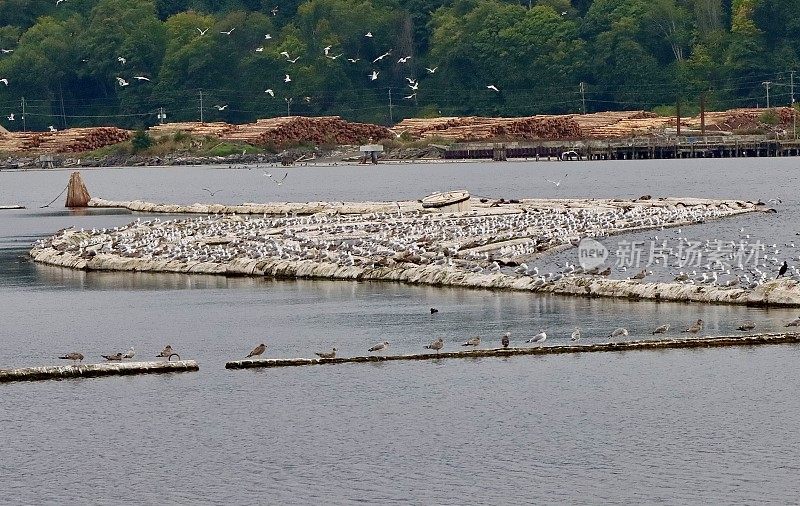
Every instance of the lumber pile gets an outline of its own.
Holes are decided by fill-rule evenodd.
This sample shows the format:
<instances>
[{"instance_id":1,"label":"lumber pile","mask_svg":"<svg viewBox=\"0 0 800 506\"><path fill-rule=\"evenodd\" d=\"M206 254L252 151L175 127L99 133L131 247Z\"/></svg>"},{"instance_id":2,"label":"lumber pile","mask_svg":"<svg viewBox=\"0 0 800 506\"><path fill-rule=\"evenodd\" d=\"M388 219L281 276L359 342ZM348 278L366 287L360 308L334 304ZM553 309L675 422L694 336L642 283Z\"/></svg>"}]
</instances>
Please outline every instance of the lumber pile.
<instances>
[{"instance_id":1,"label":"lumber pile","mask_svg":"<svg viewBox=\"0 0 800 506\"><path fill-rule=\"evenodd\" d=\"M519 140L528 140L543 139L547 140L580 138L581 134L580 126L569 116L542 115L536 116L513 118L460 117L450 117L426 119L417 118L404 120L394 127L393 131L398 135L405 133L412 138L423 138L438 137L458 141L483 141L496 139Z\"/></svg>"},{"instance_id":2,"label":"lumber pile","mask_svg":"<svg viewBox=\"0 0 800 506\"><path fill-rule=\"evenodd\" d=\"M296 116L262 119L250 124L240 125L236 131L224 134L221 138L225 140L238 141L260 146L271 145L282 146L301 142L343 144L359 144L393 137L391 131L379 125L348 122L337 116L317 117L308 117Z\"/></svg>"},{"instance_id":3,"label":"lumber pile","mask_svg":"<svg viewBox=\"0 0 800 506\"><path fill-rule=\"evenodd\" d=\"M742 108L716 112L705 112L705 124L707 131L714 132L761 131L776 128L785 128L792 124L793 112L790 107L778 107L771 110L775 112L778 120L778 125L765 125L762 120L765 113L770 110L759 108ZM699 129L701 121L699 116L687 119L687 124L692 128Z\"/></svg>"},{"instance_id":4,"label":"lumber pile","mask_svg":"<svg viewBox=\"0 0 800 506\"><path fill-rule=\"evenodd\" d=\"M168 123L151 127L147 130L151 135L160 136L174 135L176 133L180 133L202 137L206 136L211 137L220 137L237 129L237 125L233 125L223 122L212 122L208 123L194 122L178 122L174 123Z\"/></svg>"},{"instance_id":5,"label":"lumber pile","mask_svg":"<svg viewBox=\"0 0 800 506\"><path fill-rule=\"evenodd\" d=\"M0 152L18 153L22 152L32 154L57 153L76 153L90 151L128 140L131 135L130 131L114 127L98 127L96 128L75 128L54 132L16 132L3 135L0 139Z\"/></svg>"}]
</instances>

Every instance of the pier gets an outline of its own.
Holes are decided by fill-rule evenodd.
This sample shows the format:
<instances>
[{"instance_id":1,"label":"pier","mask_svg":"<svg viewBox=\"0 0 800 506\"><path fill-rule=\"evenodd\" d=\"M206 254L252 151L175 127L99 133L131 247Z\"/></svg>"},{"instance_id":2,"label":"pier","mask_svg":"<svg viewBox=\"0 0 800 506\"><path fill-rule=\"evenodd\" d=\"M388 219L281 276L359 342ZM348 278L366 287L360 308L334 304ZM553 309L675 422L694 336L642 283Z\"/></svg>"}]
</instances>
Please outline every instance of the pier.
<instances>
[{"instance_id":1,"label":"pier","mask_svg":"<svg viewBox=\"0 0 800 506\"><path fill-rule=\"evenodd\" d=\"M726 336L616 342L582 345L540 346L482 349L447 352L394 355L378 355L326 358L303 358L245 359L226 362L226 369L268 368L331 364L362 363L372 363L392 361L409 361L451 359L464 359L490 357L502 357L540 355L550 355L584 353L699 348L788 344L800 344L800 333L780 333L739 336Z\"/></svg>"},{"instance_id":2,"label":"pier","mask_svg":"<svg viewBox=\"0 0 800 506\"><path fill-rule=\"evenodd\" d=\"M162 373L170 373L199 371L199 364L193 360L177 360L175 361L124 362L114 362L95 364L85 364L31 367L11 369L0 369L0 383L24 381L58 380L72 378L90 378L108 376L119 376Z\"/></svg>"},{"instance_id":3,"label":"pier","mask_svg":"<svg viewBox=\"0 0 800 506\"><path fill-rule=\"evenodd\" d=\"M475 159L498 160L513 159L564 160L564 153L574 152L576 156L569 158L586 161L597 160L627 160L764 157L800 156L800 140L792 139L769 139L764 136L683 136L681 137L645 137L608 140L543 141L539 143L526 142L490 143L457 143L450 146L444 154L444 159ZM503 156L498 158L498 151L502 151Z\"/></svg>"}]
</instances>

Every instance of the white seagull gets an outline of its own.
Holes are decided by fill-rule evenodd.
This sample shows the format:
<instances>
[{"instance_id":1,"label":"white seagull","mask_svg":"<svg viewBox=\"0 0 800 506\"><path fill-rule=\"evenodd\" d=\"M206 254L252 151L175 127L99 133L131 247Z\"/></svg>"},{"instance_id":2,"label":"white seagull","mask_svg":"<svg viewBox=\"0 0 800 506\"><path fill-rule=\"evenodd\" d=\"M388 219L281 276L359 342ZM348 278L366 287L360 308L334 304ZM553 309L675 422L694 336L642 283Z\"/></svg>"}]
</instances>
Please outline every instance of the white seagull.
<instances>
[{"instance_id":1,"label":"white seagull","mask_svg":"<svg viewBox=\"0 0 800 506\"><path fill-rule=\"evenodd\" d=\"M372 81L377 80L379 73L378 71L373 71L372 73L368 75Z\"/></svg>"},{"instance_id":2,"label":"white seagull","mask_svg":"<svg viewBox=\"0 0 800 506\"><path fill-rule=\"evenodd\" d=\"M52 125L51 125L48 127L50 132L57 132L57 129Z\"/></svg>"},{"instance_id":3,"label":"white seagull","mask_svg":"<svg viewBox=\"0 0 800 506\"><path fill-rule=\"evenodd\" d=\"M426 67L426 70L430 73L432 74L435 73L438 68L438 65L437 67L431 68Z\"/></svg>"},{"instance_id":4,"label":"white seagull","mask_svg":"<svg viewBox=\"0 0 800 506\"><path fill-rule=\"evenodd\" d=\"M365 34L365 37L372 38L373 36L372 32L370 31Z\"/></svg>"},{"instance_id":5,"label":"white seagull","mask_svg":"<svg viewBox=\"0 0 800 506\"><path fill-rule=\"evenodd\" d=\"M326 57L328 55L332 47L333 46L326 46L323 50Z\"/></svg>"},{"instance_id":6,"label":"white seagull","mask_svg":"<svg viewBox=\"0 0 800 506\"><path fill-rule=\"evenodd\" d=\"M265 90L265 93L267 93L271 96L274 97L274 91L272 89L269 89Z\"/></svg>"},{"instance_id":7,"label":"white seagull","mask_svg":"<svg viewBox=\"0 0 800 506\"><path fill-rule=\"evenodd\" d=\"M210 29L208 28L207 28L204 30L198 27L196 27L201 36L206 34L205 33Z\"/></svg>"},{"instance_id":8,"label":"white seagull","mask_svg":"<svg viewBox=\"0 0 800 506\"><path fill-rule=\"evenodd\" d=\"M226 105L217 105L213 106L218 109L217 110L221 111L226 109L228 106L228 104L224 104Z\"/></svg>"},{"instance_id":9,"label":"white seagull","mask_svg":"<svg viewBox=\"0 0 800 506\"><path fill-rule=\"evenodd\" d=\"M263 52L265 47L261 46L257 48L256 47L255 52Z\"/></svg>"},{"instance_id":10,"label":"white seagull","mask_svg":"<svg viewBox=\"0 0 800 506\"><path fill-rule=\"evenodd\" d=\"M348 61L352 63L356 63L356 62L360 61L360 58L347 58Z\"/></svg>"},{"instance_id":11,"label":"white seagull","mask_svg":"<svg viewBox=\"0 0 800 506\"><path fill-rule=\"evenodd\" d=\"M417 96L417 93L414 93L414 94L407 96L403 97L406 99L412 99Z\"/></svg>"},{"instance_id":12,"label":"white seagull","mask_svg":"<svg viewBox=\"0 0 800 506\"><path fill-rule=\"evenodd\" d=\"M2 48L4 49L0 49L0 53L1 52L4 54L8 54L14 51L13 49L8 49Z\"/></svg>"},{"instance_id":13,"label":"white seagull","mask_svg":"<svg viewBox=\"0 0 800 506\"><path fill-rule=\"evenodd\" d=\"M398 59L397 63L407 63L408 60L412 58L412 56L406 56Z\"/></svg>"},{"instance_id":14,"label":"white seagull","mask_svg":"<svg viewBox=\"0 0 800 506\"><path fill-rule=\"evenodd\" d=\"M232 33L235 29L235 27L234 27L227 31L221 31L220 34L231 35Z\"/></svg>"},{"instance_id":15,"label":"white seagull","mask_svg":"<svg viewBox=\"0 0 800 506\"><path fill-rule=\"evenodd\" d=\"M287 58L287 61L293 64L297 62L299 60L300 56L298 56L293 59L291 59Z\"/></svg>"},{"instance_id":16,"label":"white seagull","mask_svg":"<svg viewBox=\"0 0 800 506\"><path fill-rule=\"evenodd\" d=\"M486 88L493 91L498 92L499 92L499 89L494 85L487 85Z\"/></svg>"},{"instance_id":17,"label":"white seagull","mask_svg":"<svg viewBox=\"0 0 800 506\"><path fill-rule=\"evenodd\" d=\"M557 187L559 187L567 176L569 175L567 174L565 174L563 178L561 180L555 181L554 181L547 179L545 180L553 184Z\"/></svg>"},{"instance_id":18,"label":"white seagull","mask_svg":"<svg viewBox=\"0 0 800 506\"><path fill-rule=\"evenodd\" d=\"M265 34L265 40L269 40L272 39L272 38L271 34Z\"/></svg>"},{"instance_id":19,"label":"white seagull","mask_svg":"<svg viewBox=\"0 0 800 506\"><path fill-rule=\"evenodd\" d=\"M527 339L527 343L541 343L545 341L547 337L547 335L545 331L541 331L541 332L537 334L528 340Z\"/></svg>"},{"instance_id":20,"label":"white seagull","mask_svg":"<svg viewBox=\"0 0 800 506\"><path fill-rule=\"evenodd\" d=\"M373 62L374 63L375 63L382 60L383 59L391 53L391 50L390 50L374 59Z\"/></svg>"},{"instance_id":21,"label":"white seagull","mask_svg":"<svg viewBox=\"0 0 800 506\"><path fill-rule=\"evenodd\" d=\"M120 77L118 77L116 78L118 83L121 87L127 86L131 83L128 82L124 79Z\"/></svg>"},{"instance_id":22,"label":"white seagull","mask_svg":"<svg viewBox=\"0 0 800 506\"><path fill-rule=\"evenodd\" d=\"M287 82L291 82L291 80L290 75L286 74L284 80L284 82L289 83Z\"/></svg>"},{"instance_id":23,"label":"white seagull","mask_svg":"<svg viewBox=\"0 0 800 506\"><path fill-rule=\"evenodd\" d=\"M9 117L8 115L8 119L9 121L13 121L15 120L14 113L10 113Z\"/></svg>"},{"instance_id":24,"label":"white seagull","mask_svg":"<svg viewBox=\"0 0 800 506\"><path fill-rule=\"evenodd\" d=\"M125 57L119 56L117 59L120 63L124 65L126 62L127 61Z\"/></svg>"},{"instance_id":25,"label":"white seagull","mask_svg":"<svg viewBox=\"0 0 800 506\"><path fill-rule=\"evenodd\" d=\"M2 78L1 80L0 78L0 82L1 82L6 86L8 86L8 79L6 78Z\"/></svg>"},{"instance_id":26,"label":"white seagull","mask_svg":"<svg viewBox=\"0 0 800 506\"><path fill-rule=\"evenodd\" d=\"M577 341L581 339L581 333L579 328L577 326L573 332L572 331L571 337L571 341Z\"/></svg>"},{"instance_id":27,"label":"white seagull","mask_svg":"<svg viewBox=\"0 0 800 506\"><path fill-rule=\"evenodd\" d=\"M143 81L150 81L150 79L148 77L144 76L133 76L134 78L135 79Z\"/></svg>"}]
</instances>

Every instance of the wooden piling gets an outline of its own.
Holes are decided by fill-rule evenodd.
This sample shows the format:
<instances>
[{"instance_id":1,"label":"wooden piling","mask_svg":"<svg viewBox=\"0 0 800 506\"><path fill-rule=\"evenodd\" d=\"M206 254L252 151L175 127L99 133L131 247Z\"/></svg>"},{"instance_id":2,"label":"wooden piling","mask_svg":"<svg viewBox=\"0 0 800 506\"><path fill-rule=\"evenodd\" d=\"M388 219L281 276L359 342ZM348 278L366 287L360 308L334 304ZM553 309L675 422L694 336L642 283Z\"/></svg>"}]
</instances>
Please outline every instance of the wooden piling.
<instances>
[{"instance_id":1,"label":"wooden piling","mask_svg":"<svg viewBox=\"0 0 800 506\"><path fill-rule=\"evenodd\" d=\"M90 196L87 189L80 176L80 172L76 171L71 174L68 186L65 207L70 208L76 208L87 207L91 197Z\"/></svg>"},{"instance_id":2,"label":"wooden piling","mask_svg":"<svg viewBox=\"0 0 800 506\"><path fill-rule=\"evenodd\" d=\"M778 334L762 334L742 336L727 336L615 342L581 345L541 346L464 350L449 352L396 355L377 355L329 358L286 358L249 359L230 361L225 364L227 369L268 368L313 365L373 362L446 359L459 358L506 357L512 356L634 351L710 347L770 345L779 344L793 344L800 343L800 333L780 333Z\"/></svg>"},{"instance_id":3,"label":"wooden piling","mask_svg":"<svg viewBox=\"0 0 800 506\"><path fill-rule=\"evenodd\" d=\"M200 369L197 362L193 360L177 361L123 362L111 362L107 363L49 366L32 367L12 369L0 369L0 383L22 381L56 380L71 378L90 378L94 377L183 372L196 371Z\"/></svg>"}]
</instances>

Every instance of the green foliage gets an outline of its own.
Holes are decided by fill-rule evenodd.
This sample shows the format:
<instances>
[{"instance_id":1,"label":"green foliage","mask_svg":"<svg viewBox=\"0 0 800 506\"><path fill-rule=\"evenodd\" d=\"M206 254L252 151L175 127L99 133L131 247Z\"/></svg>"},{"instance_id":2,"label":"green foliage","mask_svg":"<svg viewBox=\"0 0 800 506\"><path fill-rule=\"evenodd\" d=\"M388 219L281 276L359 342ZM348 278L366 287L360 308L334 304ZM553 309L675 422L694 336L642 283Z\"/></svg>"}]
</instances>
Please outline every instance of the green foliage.
<instances>
[{"instance_id":1,"label":"green foliage","mask_svg":"<svg viewBox=\"0 0 800 506\"><path fill-rule=\"evenodd\" d=\"M134 153L137 153L149 149L153 144L153 140L149 134L145 131L139 128L134 134L134 135L131 139L132 148Z\"/></svg>"},{"instance_id":2,"label":"green foliage","mask_svg":"<svg viewBox=\"0 0 800 506\"><path fill-rule=\"evenodd\" d=\"M766 109L759 117L759 121L764 124L769 125L777 125L780 119L778 113L773 109Z\"/></svg>"},{"instance_id":3,"label":"green foliage","mask_svg":"<svg viewBox=\"0 0 800 506\"><path fill-rule=\"evenodd\" d=\"M162 106L172 120L245 122L290 113L294 115L342 115L349 120L390 123L389 95L392 101L391 117L466 115L518 115L578 112L581 108L581 84L588 110L639 109L667 111L680 96L687 111L704 92L709 108L752 106L764 102L764 81L772 81L771 103L789 104L789 72L800 67L800 18L795 0L281 0L70 0L57 4L52 0L0 0L0 55L0 78L8 78L9 86L0 85L0 120L5 128L22 128L21 122L3 120L12 111L20 118L23 96L28 129L44 129L64 117L68 126L111 124L129 128L157 122L156 114ZM299 60L291 64L283 52ZM379 71L378 80L367 77Z\"/></svg>"}]
</instances>

